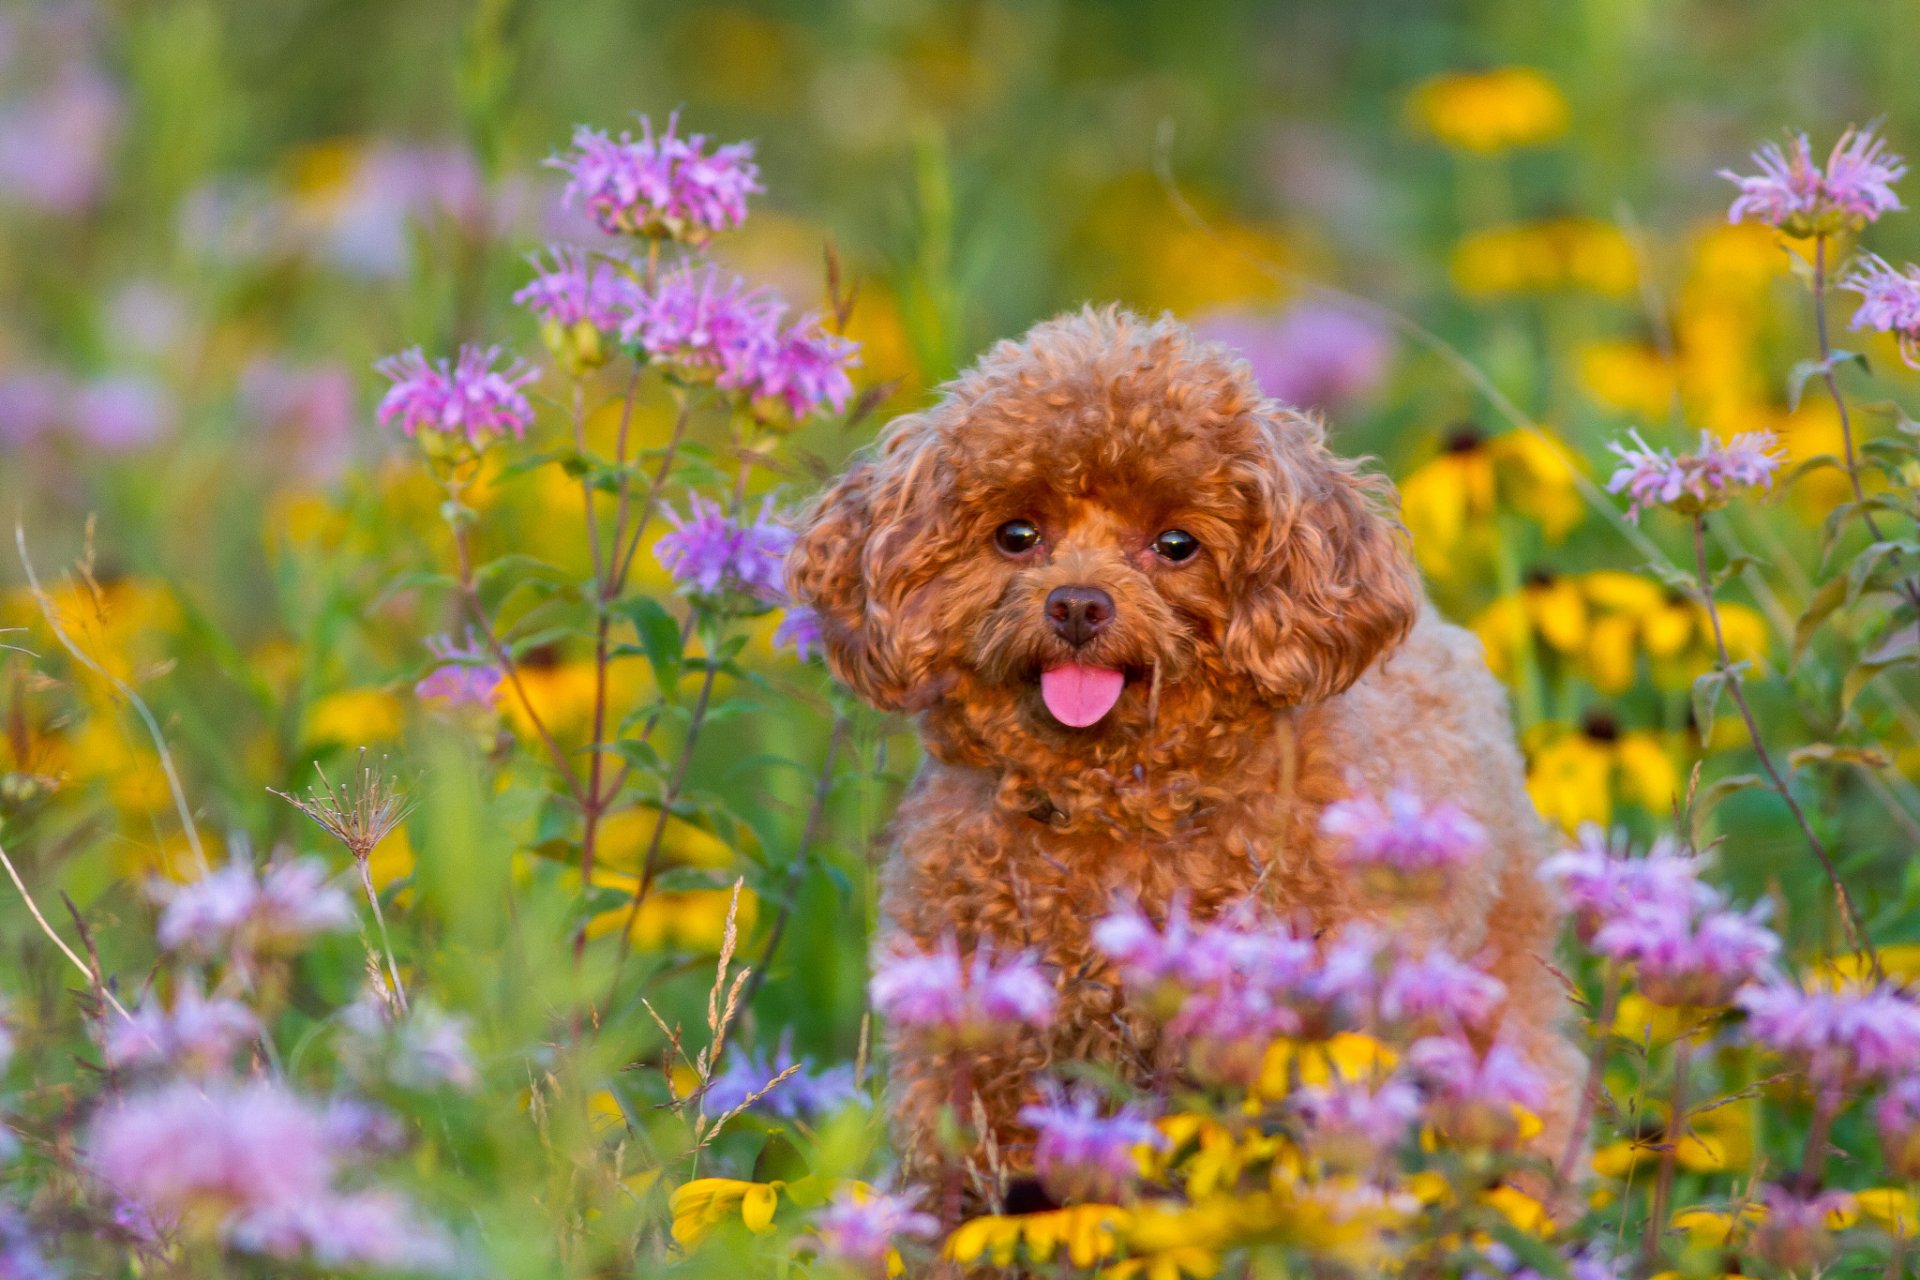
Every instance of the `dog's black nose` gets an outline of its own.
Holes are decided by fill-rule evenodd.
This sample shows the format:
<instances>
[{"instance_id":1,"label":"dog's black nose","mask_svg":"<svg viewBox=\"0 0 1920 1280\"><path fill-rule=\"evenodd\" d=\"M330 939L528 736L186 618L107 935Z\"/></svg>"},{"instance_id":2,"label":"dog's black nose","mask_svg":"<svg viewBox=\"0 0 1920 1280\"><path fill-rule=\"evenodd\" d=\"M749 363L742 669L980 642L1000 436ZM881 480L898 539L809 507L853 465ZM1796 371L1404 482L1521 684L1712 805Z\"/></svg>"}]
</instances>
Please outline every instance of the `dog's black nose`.
<instances>
[{"instance_id":1,"label":"dog's black nose","mask_svg":"<svg viewBox=\"0 0 1920 1280\"><path fill-rule=\"evenodd\" d=\"M1114 602L1108 593L1096 587L1077 585L1056 588L1047 597L1046 612L1058 634L1076 647L1086 644L1111 623L1115 612Z\"/></svg>"}]
</instances>

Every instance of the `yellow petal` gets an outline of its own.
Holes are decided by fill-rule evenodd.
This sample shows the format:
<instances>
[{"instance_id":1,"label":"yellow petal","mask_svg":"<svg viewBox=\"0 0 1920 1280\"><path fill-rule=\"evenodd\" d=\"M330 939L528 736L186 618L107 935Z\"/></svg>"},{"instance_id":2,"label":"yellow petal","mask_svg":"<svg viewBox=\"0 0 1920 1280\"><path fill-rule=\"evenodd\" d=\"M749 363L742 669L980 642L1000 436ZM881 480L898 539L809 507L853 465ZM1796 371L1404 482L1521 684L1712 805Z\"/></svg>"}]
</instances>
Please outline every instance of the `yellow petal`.
<instances>
[{"instance_id":1,"label":"yellow petal","mask_svg":"<svg viewBox=\"0 0 1920 1280\"><path fill-rule=\"evenodd\" d=\"M1633 685L1636 673L1638 628L1636 618L1624 615L1613 615L1597 619L1591 629L1588 641L1588 675L1598 689L1605 693L1616 694L1626 691Z\"/></svg>"},{"instance_id":2,"label":"yellow petal","mask_svg":"<svg viewBox=\"0 0 1920 1280\"><path fill-rule=\"evenodd\" d=\"M774 1185L755 1184L743 1194L741 1205L742 1219L748 1229L756 1234L764 1234L772 1230L772 1222L778 1203L777 1191Z\"/></svg>"}]
</instances>

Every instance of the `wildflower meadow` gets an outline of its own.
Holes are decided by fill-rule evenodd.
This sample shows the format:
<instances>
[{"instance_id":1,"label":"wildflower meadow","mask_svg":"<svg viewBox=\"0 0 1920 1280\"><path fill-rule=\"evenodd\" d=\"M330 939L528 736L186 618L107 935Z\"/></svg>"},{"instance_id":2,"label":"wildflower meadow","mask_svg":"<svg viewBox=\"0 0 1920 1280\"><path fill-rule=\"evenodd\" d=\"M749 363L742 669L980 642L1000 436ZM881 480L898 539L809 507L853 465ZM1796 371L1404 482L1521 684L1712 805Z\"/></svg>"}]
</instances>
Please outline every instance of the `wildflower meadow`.
<instances>
[{"instance_id":1,"label":"wildflower meadow","mask_svg":"<svg viewBox=\"0 0 1920 1280\"><path fill-rule=\"evenodd\" d=\"M1920 211L1920 91L1892 5L1347 5L586 3L20 0L0 15L0 793L0 1279L249 1276L1407 1278L1461 1280L1920 1275ZM1539 874L1566 915L1558 953L1576 1057L1556 1076L1515 1050L1500 980L1395 919L1469 875L1489 836L1452 798L1405 786L1332 803L1319 825L1381 917L1323 937L1258 896L1216 915L1086 901L1100 966L1074 973L957 934L925 952L875 940L887 821L918 764L910 719L869 708L826 671L821 620L790 595L784 562L809 499L892 419L924 407L982 349L1057 311L1110 302L1178 317L1244 356L1267 396L1325 416L1332 445L1390 475L1433 608L1473 631L1510 698L1532 799L1553 838ZM1018 1143L988 1142L968 1061L1046 1029L1076 983L1108 983L1174 1052L1135 1078L1102 1061L1056 1060L1020 1110ZM957 1062L939 1174L903 1159L885 1083L891 1054ZM1550 1097L1572 1091L1578 1115L1564 1142L1540 1140Z\"/></svg>"}]
</instances>

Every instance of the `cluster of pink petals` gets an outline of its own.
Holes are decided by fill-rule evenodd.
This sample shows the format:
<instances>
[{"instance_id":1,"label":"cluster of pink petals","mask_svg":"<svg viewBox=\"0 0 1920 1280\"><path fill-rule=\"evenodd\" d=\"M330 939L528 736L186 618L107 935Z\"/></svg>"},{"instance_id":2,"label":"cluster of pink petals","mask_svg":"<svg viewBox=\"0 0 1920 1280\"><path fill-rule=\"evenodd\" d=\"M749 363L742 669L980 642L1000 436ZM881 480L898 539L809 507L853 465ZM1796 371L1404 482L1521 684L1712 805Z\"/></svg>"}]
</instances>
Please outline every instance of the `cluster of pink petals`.
<instances>
[{"instance_id":1,"label":"cluster of pink petals","mask_svg":"<svg viewBox=\"0 0 1920 1280\"><path fill-rule=\"evenodd\" d=\"M748 523L728 516L719 503L694 494L688 499L688 514L683 517L669 507L665 514L674 530L658 539L653 552L677 584L699 596L713 597L732 592L773 604L784 602L783 567L794 533L773 519L770 498L756 519Z\"/></svg>"},{"instance_id":2,"label":"cluster of pink petals","mask_svg":"<svg viewBox=\"0 0 1920 1280\"><path fill-rule=\"evenodd\" d=\"M820 616L813 610L803 605L791 604L787 609L772 638L776 648L789 649L804 663L825 649Z\"/></svg>"},{"instance_id":3,"label":"cluster of pink petals","mask_svg":"<svg viewBox=\"0 0 1920 1280\"><path fill-rule=\"evenodd\" d=\"M1906 1074L1889 1087L1875 1108L1875 1118L1882 1145L1884 1163L1888 1171L1898 1177L1910 1180L1920 1178L1920 1074Z\"/></svg>"},{"instance_id":4,"label":"cluster of pink petals","mask_svg":"<svg viewBox=\"0 0 1920 1280\"><path fill-rule=\"evenodd\" d=\"M1495 1041L1483 1053L1461 1038L1433 1037L1415 1042L1407 1052L1407 1065L1426 1093L1428 1118L1449 1138L1464 1145L1494 1147L1508 1144L1519 1135L1518 1109L1538 1114L1544 1108L1549 1094L1546 1078L1515 1049L1504 1041Z\"/></svg>"},{"instance_id":5,"label":"cluster of pink petals","mask_svg":"<svg viewBox=\"0 0 1920 1280\"><path fill-rule=\"evenodd\" d=\"M747 197L761 191L751 143L722 145L709 152L705 135L678 136L676 115L670 116L666 129L657 135L648 117L640 116L641 134L637 139L624 131L617 139L582 125L575 130L572 152L547 161L570 176L561 199L568 207L577 199L602 229L610 233L662 237L701 245L716 233L739 226L747 215Z\"/></svg>"},{"instance_id":6,"label":"cluster of pink petals","mask_svg":"<svg viewBox=\"0 0 1920 1280\"><path fill-rule=\"evenodd\" d=\"M1910 264L1896 269L1878 256L1866 254L1846 277L1839 281L1841 287L1861 294L1862 302L1851 321L1852 329L1887 333L1895 337L1904 361L1911 367L1920 368L1920 266Z\"/></svg>"},{"instance_id":7,"label":"cluster of pink petals","mask_svg":"<svg viewBox=\"0 0 1920 1280\"><path fill-rule=\"evenodd\" d=\"M162 947L212 957L231 957L240 960L291 952L315 934L352 927L354 916L347 896L328 883L328 872L317 859L277 860L260 873L244 862L231 863L191 883L160 886L157 891L165 903L156 934Z\"/></svg>"},{"instance_id":8,"label":"cluster of pink petals","mask_svg":"<svg viewBox=\"0 0 1920 1280\"><path fill-rule=\"evenodd\" d=\"M1805 990L1783 980L1749 986L1738 994L1735 1002L1747 1012L1746 1031L1749 1038L1799 1066L1817 1088L1834 1095L1859 1085L1907 1074L1920 1059L1920 1003L1898 988L1847 986L1837 990Z\"/></svg>"},{"instance_id":9,"label":"cluster of pink petals","mask_svg":"<svg viewBox=\"0 0 1920 1280\"><path fill-rule=\"evenodd\" d=\"M555 246L549 249L549 261L544 262L537 254L530 259L536 273L533 279L513 295L513 301L527 308L542 320L567 328L585 324L604 332L617 332L627 325L642 300L642 287L624 262L570 246Z\"/></svg>"},{"instance_id":10,"label":"cluster of pink petals","mask_svg":"<svg viewBox=\"0 0 1920 1280\"><path fill-rule=\"evenodd\" d=\"M1634 857L1625 845L1615 848L1603 828L1589 822L1579 829L1576 845L1544 860L1539 871L1543 879L1557 890L1581 941L1589 944L1602 925L1642 903L1678 900L1699 904L1714 896L1712 888L1699 879L1700 859L1683 853L1671 836L1657 839L1644 857Z\"/></svg>"},{"instance_id":11,"label":"cluster of pink petals","mask_svg":"<svg viewBox=\"0 0 1920 1280\"><path fill-rule=\"evenodd\" d=\"M1724 170L1719 175L1735 183L1740 192L1729 209L1730 222L1757 221L1795 235L1826 233L1871 222L1885 213L1903 208L1891 185L1906 174L1906 165L1870 130L1849 130L1842 134L1829 155L1824 171L1814 160L1805 133L1790 134L1785 148L1769 142L1751 156L1761 172L1747 177Z\"/></svg>"},{"instance_id":12,"label":"cluster of pink petals","mask_svg":"<svg viewBox=\"0 0 1920 1280\"><path fill-rule=\"evenodd\" d=\"M1507 993L1504 984L1479 968L1438 948L1415 955L1395 955L1391 948L1384 953L1388 963L1374 999L1378 1025L1411 1036L1455 1033L1491 1027L1504 1007Z\"/></svg>"},{"instance_id":13,"label":"cluster of pink petals","mask_svg":"<svg viewBox=\"0 0 1920 1280\"><path fill-rule=\"evenodd\" d=\"M426 645L440 664L415 684L415 695L423 701L437 703L448 708L488 710L494 707L505 673L477 638L470 631L464 643L457 644L446 635L427 638Z\"/></svg>"},{"instance_id":14,"label":"cluster of pink petals","mask_svg":"<svg viewBox=\"0 0 1920 1280\"><path fill-rule=\"evenodd\" d=\"M1676 456L1669 450L1652 448L1635 432L1630 432L1631 448L1616 442L1608 447L1622 460L1608 484L1608 492L1630 495L1629 519L1636 520L1643 507L1668 506L1683 514L1694 515L1723 507L1734 491L1746 487L1770 487L1774 473L1781 464L1777 437L1770 431L1742 432L1723 444L1703 428L1696 452Z\"/></svg>"},{"instance_id":15,"label":"cluster of pink petals","mask_svg":"<svg viewBox=\"0 0 1920 1280\"><path fill-rule=\"evenodd\" d=\"M196 982L182 983L170 1010L155 997L149 997L126 1018L113 1018L104 1026L102 1051L105 1064L112 1069L168 1068L196 1075L223 1074L230 1070L234 1050L261 1034L260 1020L248 1007L227 998L205 998Z\"/></svg>"},{"instance_id":16,"label":"cluster of pink petals","mask_svg":"<svg viewBox=\"0 0 1920 1280\"><path fill-rule=\"evenodd\" d=\"M1133 1107L1123 1107L1104 1115L1099 1100L1091 1094L1071 1095L1055 1086L1048 1088L1045 1102L1024 1107L1017 1118L1035 1131L1034 1167L1049 1192L1059 1201L1113 1203L1130 1197L1140 1177L1140 1152L1162 1149L1168 1142L1148 1118Z\"/></svg>"},{"instance_id":17,"label":"cluster of pink petals","mask_svg":"<svg viewBox=\"0 0 1920 1280\"><path fill-rule=\"evenodd\" d=\"M918 1208L917 1198L909 1193L893 1193L844 1185L835 1191L826 1207L815 1217L814 1240L819 1252L855 1275L872 1280L885 1280L890 1275L889 1254L899 1240L932 1238L939 1231L939 1220Z\"/></svg>"},{"instance_id":18,"label":"cluster of pink petals","mask_svg":"<svg viewBox=\"0 0 1920 1280\"><path fill-rule=\"evenodd\" d=\"M1321 832L1338 845L1342 859L1373 887L1405 895L1424 895L1440 891L1454 872L1471 863L1486 848L1486 830L1459 806L1449 802L1430 805L1408 787L1389 788L1383 799L1364 793L1328 806L1321 819Z\"/></svg>"},{"instance_id":19,"label":"cluster of pink petals","mask_svg":"<svg viewBox=\"0 0 1920 1280\"><path fill-rule=\"evenodd\" d=\"M777 405L797 419L826 406L843 412L853 388L847 370L856 363L857 344L821 329L819 316L809 314L784 327L785 303L769 290L753 288L709 262L700 268L689 261L663 274L653 288L639 296L621 331L624 339L637 342L651 357L671 367L683 379L737 392L756 405Z\"/></svg>"},{"instance_id":20,"label":"cluster of pink petals","mask_svg":"<svg viewBox=\"0 0 1920 1280\"><path fill-rule=\"evenodd\" d=\"M1421 1093L1410 1082L1396 1075L1377 1082L1341 1081L1328 1086L1304 1086L1289 1095L1289 1103L1303 1124L1305 1145L1333 1168L1358 1172L1371 1168L1405 1142L1422 1110Z\"/></svg>"},{"instance_id":21,"label":"cluster of pink petals","mask_svg":"<svg viewBox=\"0 0 1920 1280\"><path fill-rule=\"evenodd\" d=\"M429 361L418 347L378 362L375 368L393 382L380 403L377 416L384 426L397 420L402 431L410 437L426 432L461 438L476 451L505 436L523 437L533 418L532 407L521 388L538 377L538 371L515 358L503 370L494 367L503 354L499 348L463 345L454 361Z\"/></svg>"},{"instance_id":22,"label":"cluster of pink petals","mask_svg":"<svg viewBox=\"0 0 1920 1280\"><path fill-rule=\"evenodd\" d=\"M1760 1187L1755 1208L1760 1211L1750 1239L1753 1256L1778 1268L1780 1274L1793 1276L1819 1275L1839 1250L1831 1220L1854 1207L1854 1197L1846 1191L1828 1190L1805 1195L1783 1186L1770 1184Z\"/></svg>"},{"instance_id":23,"label":"cluster of pink petals","mask_svg":"<svg viewBox=\"0 0 1920 1280\"><path fill-rule=\"evenodd\" d=\"M237 1246L282 1257L306 1254L322 1265L402 1266L419 1271L451 1265L452 1249L434 1228L417 1220L399 1198L376 1193L342 1193L335 1188L345 1153L326 1112L274 1082L210 1084L182 1081L111 1103L93 1119L84 1145L85 1160L92 1173L150 1222L210 1228Z\"/></svg>"},{"instance_id":24,"label":"cluster of pink petals","mask_svg":"<svg viewBox=\"0 0 1920 1280\"><path fill-rule=\"evenodd\" d=\"M901 943L884 954L876 965L868 988L875 1010L901 1030L959 1044L998 1042L1025 1029L1043 1028L1051 1022L1057 1000L1056 989L1032 958L1020 954L997 959L985 946L975 950L969 960L962 959L955 939L948 937L930 954Z\"/></svg>"}]
</instances>

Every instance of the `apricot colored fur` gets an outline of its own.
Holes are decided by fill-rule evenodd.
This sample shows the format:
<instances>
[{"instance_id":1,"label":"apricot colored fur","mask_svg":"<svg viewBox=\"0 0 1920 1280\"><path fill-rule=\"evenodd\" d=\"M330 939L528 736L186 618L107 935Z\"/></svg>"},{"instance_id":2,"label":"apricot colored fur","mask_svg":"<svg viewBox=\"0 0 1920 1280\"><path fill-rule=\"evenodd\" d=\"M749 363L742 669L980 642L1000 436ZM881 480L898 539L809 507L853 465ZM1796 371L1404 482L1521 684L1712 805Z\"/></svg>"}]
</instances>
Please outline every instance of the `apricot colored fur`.
<instances>
[{"instance_id":1,"label":"apricot colored fur","mask_svg":"<svg viewBox=\"0 0 1920 1280\"><path fill-rule=\"evenodd\" d=\"M1165 1052L1129 1014L1088 932L1112 901L1132 896L1157 916L1181 890L1201 917L1253 895L1282 916L1321 930L1378 914L1317 833L1321 811L1356 785L1377 790L1399 782L1463 805L1492 834L1488 857L1448 897L1425 904L1411 928L1485 964L1511 991L1503 1033L1518 1037L1557 1085L1541 1149L1557 1154L1579 1091L1581 1062L1561 1035L1562 989L1547 965L1558 920L1534 873L1546 836L1528 798L1504 699L1471 635L1433 615L1411 565L1387 481L1328 451L1321 423L1262 397L1245 364L1169 319L1150 322L1114 309L1064 315L993 348L928 411L904 417L816 503L789 558L793 592L820 613L832 670L876 707L914 712L926 747L926 765L895 816L882 902L891 942L1032 949L1056 971L1061 1000L1056 1029L973 1060L966 1070L1008 1168L1022 1167L1024 1136L1013 1117L1051 1061L1090 1056L1143 1076ZM1118 705L1091 729L1063 728L1043 709L1036 676L1071 652L1043 617L1046 594L1061 584L1097 585L1113 597L1116 619L1077 659L1128 671ZM934 1123L954 1093L955 1065L895 1047L892 1087L897 1125L912 1168L939 1166ZM1044 547L1017 561L995 549L994 529L1017 517L1039 524ZM1149 543L1167 527L1191 532L1204 550L1180 566L1159 561Z\"/></svg>"}]
</instances>

